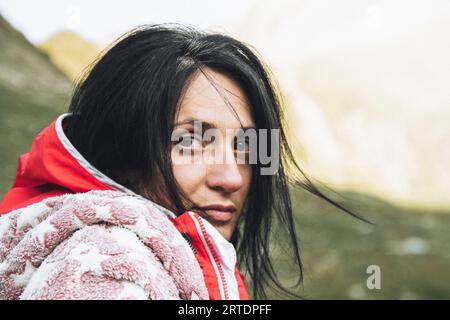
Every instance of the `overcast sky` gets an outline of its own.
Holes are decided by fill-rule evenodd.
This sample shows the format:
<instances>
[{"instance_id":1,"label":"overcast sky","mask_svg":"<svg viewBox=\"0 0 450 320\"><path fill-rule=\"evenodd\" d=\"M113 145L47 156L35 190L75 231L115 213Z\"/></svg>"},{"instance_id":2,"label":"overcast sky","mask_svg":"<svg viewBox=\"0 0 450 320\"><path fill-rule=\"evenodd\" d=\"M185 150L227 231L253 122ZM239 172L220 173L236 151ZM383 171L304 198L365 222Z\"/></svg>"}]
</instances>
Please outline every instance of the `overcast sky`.
<instances>
[{"instance_id":1,"label":"overcast sky","mask_svg":"<svg viewBox=\"0 0 450 320\"><path fill-rule=\"evenodd\" d=\"M219 27L242 16L255 4L258 0L231 0L223 1L193 0L189 1L183 0L158 1L150 0L128 0L124 2L100 0L61 0L57 1L47 0L34 1L28 0L0 0L0 12L13 26L21 31L33 43L43 42L56 32L66 29L75 31L92 42L107 43L119 35L140 24L168 22L176 22L190 24L202 28Z\"/></svg>"}]
</instances>

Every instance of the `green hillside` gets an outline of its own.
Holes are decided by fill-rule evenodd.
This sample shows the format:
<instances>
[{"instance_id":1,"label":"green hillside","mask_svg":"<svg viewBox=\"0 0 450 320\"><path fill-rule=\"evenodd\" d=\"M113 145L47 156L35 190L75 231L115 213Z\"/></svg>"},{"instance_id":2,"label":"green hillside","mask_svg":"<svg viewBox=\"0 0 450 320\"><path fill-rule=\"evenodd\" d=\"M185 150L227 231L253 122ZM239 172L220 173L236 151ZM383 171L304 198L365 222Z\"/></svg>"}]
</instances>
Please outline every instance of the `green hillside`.
<instances>
[{"instance_id":1,"label":"green hillside","mask_svg":"<svg viewBox=\"0 0 450 320\"><path fill-rule=\"evenodd\" d=\"M305 269L304 288L298 292L307 299L450 299L450 212L415 210L397 207L381 200L353 192L342 192L342 202L362 216L373 222L373 226L357 220L303 191L292 191L297 227ZM284 270L283 281L290 284L296 276L288 266L280 241L276 246L278 268ZM365 284L370 275L365 272L370 265L378 265L381 270L381 289L369 290ZM275 293L271 298L280 298Z\"/></svg>"},{"instance_id":2,"label":"green hillside","mask_svg":"<svg viewBox=\"0 0 450 320\"><path fill-rule=\"evenodd\" d=\"M4 193L12 183L19 155L27 151L35 135L54 119L58 114L64 112L67 108L72 86L67 77L52 64L47 56L32 45L21 33L16 30L0 15L0 43L2 43L2 50L0 50L0 176L0 196Z\"/></svg>"}]
</instances>

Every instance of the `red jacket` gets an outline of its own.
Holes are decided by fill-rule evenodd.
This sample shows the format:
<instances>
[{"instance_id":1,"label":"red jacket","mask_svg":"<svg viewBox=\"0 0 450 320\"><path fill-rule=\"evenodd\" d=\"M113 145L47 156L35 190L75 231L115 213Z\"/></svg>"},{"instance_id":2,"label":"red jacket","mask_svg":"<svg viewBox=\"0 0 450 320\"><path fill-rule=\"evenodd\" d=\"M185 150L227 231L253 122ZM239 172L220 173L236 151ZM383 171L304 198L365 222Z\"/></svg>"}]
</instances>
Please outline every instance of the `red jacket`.
<instances>
[{"instance_id":1,"label":"red jacket","mask_svg":"<svg viewBox=\"0 0 450 320\"><path fill-rule=\"evenodd\" d=\"M69 193L83 193L95 190L113 190L136 196L134 192L115 182L92 166L74 147L66 137L63 128L63 119L71 114L62 114L52 124L39 133L33 142L30 151L20 157L16 176L12 187L6 194L0 204L0 215L40 202L48 198ZM186 212L178 216L161 207L156 206L169 215L174 225L190 244L200 266L202 270L206 286L208 290L210 299L248 299L248 295L242 275L238 272L234 247L220 235L216 229L196 213L192 212Z\"/></svg>"}]
</instances>

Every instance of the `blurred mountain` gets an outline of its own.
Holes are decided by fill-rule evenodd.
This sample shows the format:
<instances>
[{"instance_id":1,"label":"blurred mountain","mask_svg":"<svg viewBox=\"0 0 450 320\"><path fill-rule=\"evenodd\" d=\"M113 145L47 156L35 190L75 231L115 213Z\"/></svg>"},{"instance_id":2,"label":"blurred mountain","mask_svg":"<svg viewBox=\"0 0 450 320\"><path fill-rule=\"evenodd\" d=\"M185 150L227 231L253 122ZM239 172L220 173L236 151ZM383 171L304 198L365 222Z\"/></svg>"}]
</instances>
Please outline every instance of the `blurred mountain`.
<instances>
[{"instance_id":1,"label":"blurred mountain","mask_svg":"<svg viewBox=\"0 0 450 320\"><path fill-rule=\"evenodd\" d=\"M47 53L53 63L59 68L71 79L75 80L82 75L83 70L98 56L100 49L73 32L68 31L64 31L56 34L45 42L39 45L39 48L46 53Z\"/></svg>"},{"instance_id":2,"label":"blurred mountain","mask_svg":"<svg viewBox=\"0 0 450 320\"><path fill-rule=\"evenodd\" d=\"M0 15L0 41L2 44L2 49L0 52L0 85L14 92L30 96L37 102L46 104L46 99L56 96L66 95L67 91L71 88L70 82L65 75L61 72L52 64L47 55L43 53L30 43L20 32L16 30Z\"/></svg>"},{"instance_id":3,"label":"blurred mountain","mask_svg":"<svg viewBox=\"0 0 450 320\"><path fill-rule=\"evenodd\" d=\"M0 15L0 42L2 46L0 53L0 179L0 197L9 188L15 175L18 156L28 150L35 135L53 120L59 114L67 110L69 100L72 89L71 81L58 68L53 65L48 56L30 43L20 32L16 30Z\"/></svg>"},{"instance_id":4,"label":"blurred mountain","mask_svg":"<svg viewBox=\"0 0 450 320\"><path fill-rule=\"evenodd\" d=\"M359 0L331 1L283 0L275 1L259 1L243 20L236 23L233 31L238 37L255 46L275 73L288 104L292 129L298 143L298 153L307 172L334 187L368 192L402 205L429 207L450 207L450 142L450 36L450 3L446 1L383 1Z\"/></svg>"}]
</instances>

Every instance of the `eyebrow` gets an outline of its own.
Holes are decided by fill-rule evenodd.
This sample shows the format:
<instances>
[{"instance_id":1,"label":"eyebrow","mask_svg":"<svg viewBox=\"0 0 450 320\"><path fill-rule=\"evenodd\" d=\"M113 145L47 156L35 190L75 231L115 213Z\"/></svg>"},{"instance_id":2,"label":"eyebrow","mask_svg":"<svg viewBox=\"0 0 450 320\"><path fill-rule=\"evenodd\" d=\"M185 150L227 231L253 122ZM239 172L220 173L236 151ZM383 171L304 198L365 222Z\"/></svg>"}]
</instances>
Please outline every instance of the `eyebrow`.
<instances>
[{"instance_id":1,"label":"eyebrow","mask_svg":"<svg viewBox=\"0 0 450 320\"><path fill-rule=\"evenodd\" d=\"M175 127L184 125L188 125L186 124L193 126L195 125L195 122L201 122L203 131L212 128L217 128L217 126L213 123L202 120L195 118L190 117L182 121L175 123ZM252 125L253 126L241 127L241 129L245 130L252 129L256 129L256 127Z\"/></svg>"}]
</instances>

